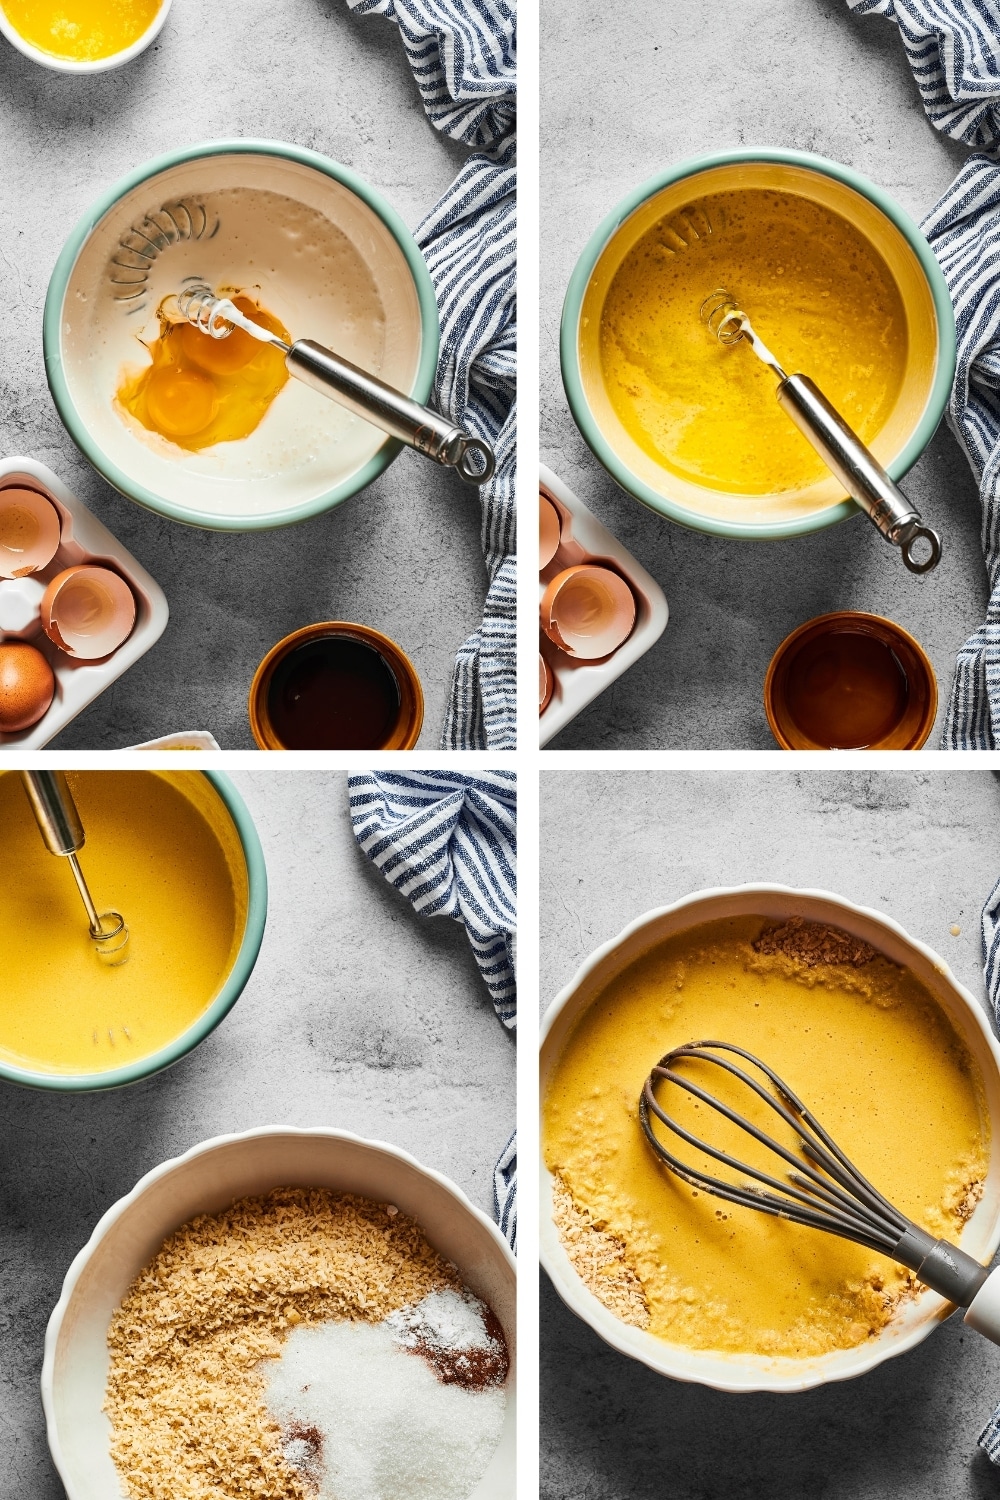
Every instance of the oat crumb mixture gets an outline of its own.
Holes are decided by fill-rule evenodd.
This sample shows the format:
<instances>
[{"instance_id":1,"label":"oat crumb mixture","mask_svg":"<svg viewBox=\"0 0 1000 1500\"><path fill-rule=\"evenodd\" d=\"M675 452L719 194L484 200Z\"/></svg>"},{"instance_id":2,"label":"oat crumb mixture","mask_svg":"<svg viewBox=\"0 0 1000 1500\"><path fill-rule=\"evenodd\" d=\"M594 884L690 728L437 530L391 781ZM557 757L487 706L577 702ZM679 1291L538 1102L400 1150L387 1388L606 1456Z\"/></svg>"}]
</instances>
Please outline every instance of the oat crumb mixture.
<instances>
[{"instance_id":1,"label":"oat crumb mixture","mask_svg":"<svg viewBox=\"0 0 1000 1500\"><path fill-rule=\"evenodd\" d=\"M752 946L757 953L764 955L780 954L798 961L808 967L819 965L846 965L857 968L874 961L879 955L871 945L846 932L820 923L809 922L795 915L779 925L765 928L753 942Z\"/></svg>"},{"instance_id":2,"label":"oat crumb mixture","mask_svg":"<svg viewBox=\"0 0 1000 1500\"><path fill-rule=\"evenodd\" d=\"M457 1271L432 1248L416 1223L391 1206L323 1189L282 1188L263 1197L242 1199L222 1214L199 1216L172 1234L135 1281L112 1319L108 1336L111 1361L104 1409L112 1424L111 1452L129 1500L313 1500L316 1491L282 1453L282 1432L265 1405L267 1361L280 1355L286 1336L293 1327L339 1318L374 1323L442 1288L463 1289Z\"/></svg>"}]
</instances>

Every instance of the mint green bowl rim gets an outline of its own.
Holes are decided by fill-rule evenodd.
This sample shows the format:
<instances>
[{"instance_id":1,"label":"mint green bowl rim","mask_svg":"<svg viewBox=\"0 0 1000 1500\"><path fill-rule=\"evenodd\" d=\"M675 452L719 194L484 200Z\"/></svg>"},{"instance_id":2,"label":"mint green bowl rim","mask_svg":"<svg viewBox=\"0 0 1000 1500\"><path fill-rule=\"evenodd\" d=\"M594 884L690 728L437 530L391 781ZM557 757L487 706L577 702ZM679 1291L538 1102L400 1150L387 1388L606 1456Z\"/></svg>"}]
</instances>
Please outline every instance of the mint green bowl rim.
<instances>
[{"instance_id":1,"label":"mint green bowl rim","mask_svg":"<svg viewBox=\"0 0 1000 1500\"><path fill-rule=\"evenodd\" d=\"M415 283L421 319L421 350L410 395L424 405L431 394L439 350L440 332L436 295L425 261L400 215L355 172L318 153L287 143L255 139L206 141L152 158L112 185L77 222L58 257L49 282L43 314L43 354L49 388L61 420L84 457L119 493L156 513L183 524L222 532L246 532L271 529L304 522L333 508L371 484L397 456L404 445L388 436L377 451L359 470L322 495L288 508L245 516L221 516L166 500L132 479L103 453L83 422L72 399L64 372L61 347L62 310L72 271L84 243L101 220L123 196L146 181L184 162L217 155L251 155L279 157L310 167L342 184L367 204L389 230L403 254Z\"/></svg>"},{"instance_id":2,"label":"mint green bowl rim","mask_svg":"<svg viewBox=\"0 0 1000 1500\"><path fill-rule=\"evenodd\" d=\"M247 914L242 940L235 960L220 991L206 1010L179 1036L159 1050L127 1066L91 1074L45 1074L21 1068L0 1060L0 1080L23 1086L62 1093L97 1092L131 1085L170 1067L192 1051L217 1027L235 1004L252 974L263 939L267 913L267 874L261 843L250 813L230 778L223 772L204 770L193 773L204 776L214 787L236 827L246 864L248 891Z\"/></svg>"},{"instance_id":3,"label":"mint green bowl rim","mask_svg":"<svg viewBox=\"0 0 1000 1500\"><path fill-rule=\"evenodd\" d=\"M657 492L635 475L606 442L588 404L579 371L578 330L584 296L598 260L614 234L648 199L668 185L715 168L745 162L770 162L801 167L841 181L874 204L901 232L920 263L932 297L937 323L937 365L927 405L918 425L902 452L887 466L892 479L899 480L908 472L932 439L947 406L955 373L956 353L954 314L945 278L934 255L916 224L883 189L851 168L807 152L781 148L742 147L685 160L661 171L634 189L602 220L586 245L570 277L563 305L560 333L560 356L563 382L572 415L584 439L601 464L624 490L658 513L690 529L724 537L757 540L785 539L818 531L861 512L850 498L800 519L778 522L750 523L703 516Z\"/></svg>"}]
</instances>

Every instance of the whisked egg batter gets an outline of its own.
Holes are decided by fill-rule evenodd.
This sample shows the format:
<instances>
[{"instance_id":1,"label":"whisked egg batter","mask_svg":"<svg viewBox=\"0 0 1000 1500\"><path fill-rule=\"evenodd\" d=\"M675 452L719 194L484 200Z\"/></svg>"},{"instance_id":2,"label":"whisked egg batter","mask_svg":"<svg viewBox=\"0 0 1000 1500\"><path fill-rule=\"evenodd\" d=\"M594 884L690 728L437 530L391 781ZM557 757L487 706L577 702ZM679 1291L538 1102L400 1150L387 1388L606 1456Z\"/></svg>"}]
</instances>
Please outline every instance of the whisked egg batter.
<instances>
[{"instance_id":1,"label":"whisked egg batter","mask_svg":"<svg viewBox=\"0 0 1000 1500\"><path fill-rule=\"evenodd\" d=\"M248 883L240 854L215 802L206 799L199 772L71 772L70 781L87 836L80 860L100 911L113 906L125 915L130 931L128 962L113 968L101 962L88 935L85 915L68 864L45 849L18 774L6 771L0 781L0 1057L19 1066L51 1074L79 1074L110 1070L149 1055L179 1036L209 1007L231 970L244 934Z\"/></svg>"},{"instance_id":2,"label":"whisked egg batter","mask_svg":"<svg viewBox=\"0 0 1000 1500\"><path fill-rule=\"evenodd\" d=\"M937 1236L956 1239L977 1201L988 1164L989 1129L978 1068L944 1012L916 977L873 951L846 954L847 961L813 961L773 938L773 924L750 917L711 922L674 936L635 961L601 992L576 1024L551 1075L544 1100L543 1139L546 1164L555 1177L554 1217L569 1254L595 1295L619 1317L670 1343L702 1350L807 1358L860 1345L884 1327L914 1288L913 1275L874 1251L695 1191L661 1166L638 1126L638 1098L652 1066L671 1048L702 1037L733 1042L763 1059L790 1085L865 1176L911 1218ZM671 1111L692 1134L760 1167L746 1136L689 1099L671 1095ZM726 1176L718 1163L674 1142L676 1153L708 1173ZM698 1080L725 1098L715 1075ZM595 1257L604 1261L600 1277L587 1279Z\"/></svg>"},{"instance_id":3,"label":"whisked egg batter","mask_svg":"<svg viewBox=\"0 0 1000 1500\"><path fill-rule=\"evenodd\" d=\"M722 346L699 316L703 302L715 288L725 288L748 314L761 338L788 371L809 374L866 444L882 429L900 393L907 356L907 321L900 292L885 261L858 229L828 207L793 193L749 188L711 194L654 225L629 251L611 282L601 315L600 354L603 377L613 408L629 435L654 462L704 487L745 495L770 495L804 488L827 475L823 462L775 402L775 378L743 343Z\"/></svg>"},{"instance_id":4,"label":"whisked egg batter","mask_svg":"<svg viewBox=\"0 0 1000 1500\"><path fill-rule=\"evenodd\" d=\"M190 323L174 324L161 317L161 335L148 346L152 363L140 373L127 375L117 393L117 399L143 426L185 449L196 451L217 443L244 439L254 431L289 378L282 352L274 346L262 343L237 327L224 339L213 339ZM279 320L245 296L222 292L251 320L291 344L292 338Z\"/></svg>"}]
</instances>

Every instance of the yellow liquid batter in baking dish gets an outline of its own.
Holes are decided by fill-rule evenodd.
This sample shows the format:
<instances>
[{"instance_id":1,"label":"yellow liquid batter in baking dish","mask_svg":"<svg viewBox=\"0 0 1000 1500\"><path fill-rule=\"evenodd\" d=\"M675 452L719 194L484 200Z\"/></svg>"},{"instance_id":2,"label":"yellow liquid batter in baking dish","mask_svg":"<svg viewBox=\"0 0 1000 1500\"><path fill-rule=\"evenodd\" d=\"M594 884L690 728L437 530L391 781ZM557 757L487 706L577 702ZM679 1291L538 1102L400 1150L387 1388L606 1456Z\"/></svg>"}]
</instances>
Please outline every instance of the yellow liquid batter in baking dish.
<instances>
[{"instance_id":1,"label":"yellow liquid batter in baking dish","mask_svg":"<svg viewBox=\"0 0 1000 1500\"><path fill-rule=\"evenodd\" d=\"M573 1030L548 1082L543 1109L544 1160L556 1178L557 1226L578 1271L612 1311L666 1341L699 1350L805 1358L856 1346L880 1331L915 1285L909 1272L864 1247L724 1201L685 1185L659 1164L637 1124L637 1099L652 1067L670 1048L701 1038L733 1042L762 1058L784 1079L875 1187L936 1236L957 1238L981 1191L988 1161L989 1128L978 1069L945 1014L915 976L869 949L862 962L808 963L763 938L774 925L756 917L708 923L669 939L632 964L599 994ZM705 1107L673 1110L693 1132L724 1147L738 1140L743 1161L754 1151L743 1135L727 1137ZM690 1147L676 1152L699 1164ZM718 1092L718 1069L708 1078Z\"/></svg>"},{"instance_id":2,"label":"yellow liquid batter in baking dish","mask_svg":"<svg viewBox=\"0 0 1000 1500\"><path fill-rule=\"evenodd\" d=\"M807 373L867 444L884 425L900 393L907 356L907 319L900 293L885 261L861 232L828 207L796 194L756 187L714 193L656 223L629 251L610 284L601 315L600 360L609 400L628 435L658 464L694 483L735 494L766 495L802 489L827 474L824 464L776 403L776 379L744 342L727 347L719 343L700 316L701 305L716 287L728 290L788 373Z\"/></svg>"}]
</instances>

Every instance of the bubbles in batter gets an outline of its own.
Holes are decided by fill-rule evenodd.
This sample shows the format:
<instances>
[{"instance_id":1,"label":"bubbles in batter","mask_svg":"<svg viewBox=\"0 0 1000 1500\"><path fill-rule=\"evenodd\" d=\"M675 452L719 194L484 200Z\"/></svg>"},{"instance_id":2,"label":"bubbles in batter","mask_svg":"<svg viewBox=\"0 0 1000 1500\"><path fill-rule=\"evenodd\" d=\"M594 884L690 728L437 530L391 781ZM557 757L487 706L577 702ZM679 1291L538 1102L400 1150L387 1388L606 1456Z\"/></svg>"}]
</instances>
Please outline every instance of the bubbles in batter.
<instances>
[{"instance_id":1,"label":"bubbles in batter","mask_svg":"<svg viewBox=\"0 0 1000 1500\"><path fill-rule=\"evenodd\" d=\"M657 463L709 488L749 495L769 495L804 488L825 476L825 465L775 402L776 380L744 344L721 345L699 316L703 301L715 288L726 287L787 371L809 374L867 444L884 426L899 396L907 354L907 320L899 290L884 260L858 229L829 208L799 195L763 189L740 189L712 194L656 223L629 251L611 282L601 315L600 363L609 397L628 435Z\"/></svg>"},{"instance_id":2,"label":"bubbles in batter","mask_svg":"<svg viewBox=\"0 0 1000 1500\"><path fill-rule=\"evenodd\" d=\"M117 393L119 403L147 429L190 451L196 451L214 444L247 438L259 424L289 377L281 350L258 341L238 328L225 339L212 339L190 323L172 324L161 318L161 334L148 348L153 363L137 375L126 375ZM291 337L280 321L244 295L232 295L233 304L249 318L291 344Z\"/></svg>"}]
</instances>

